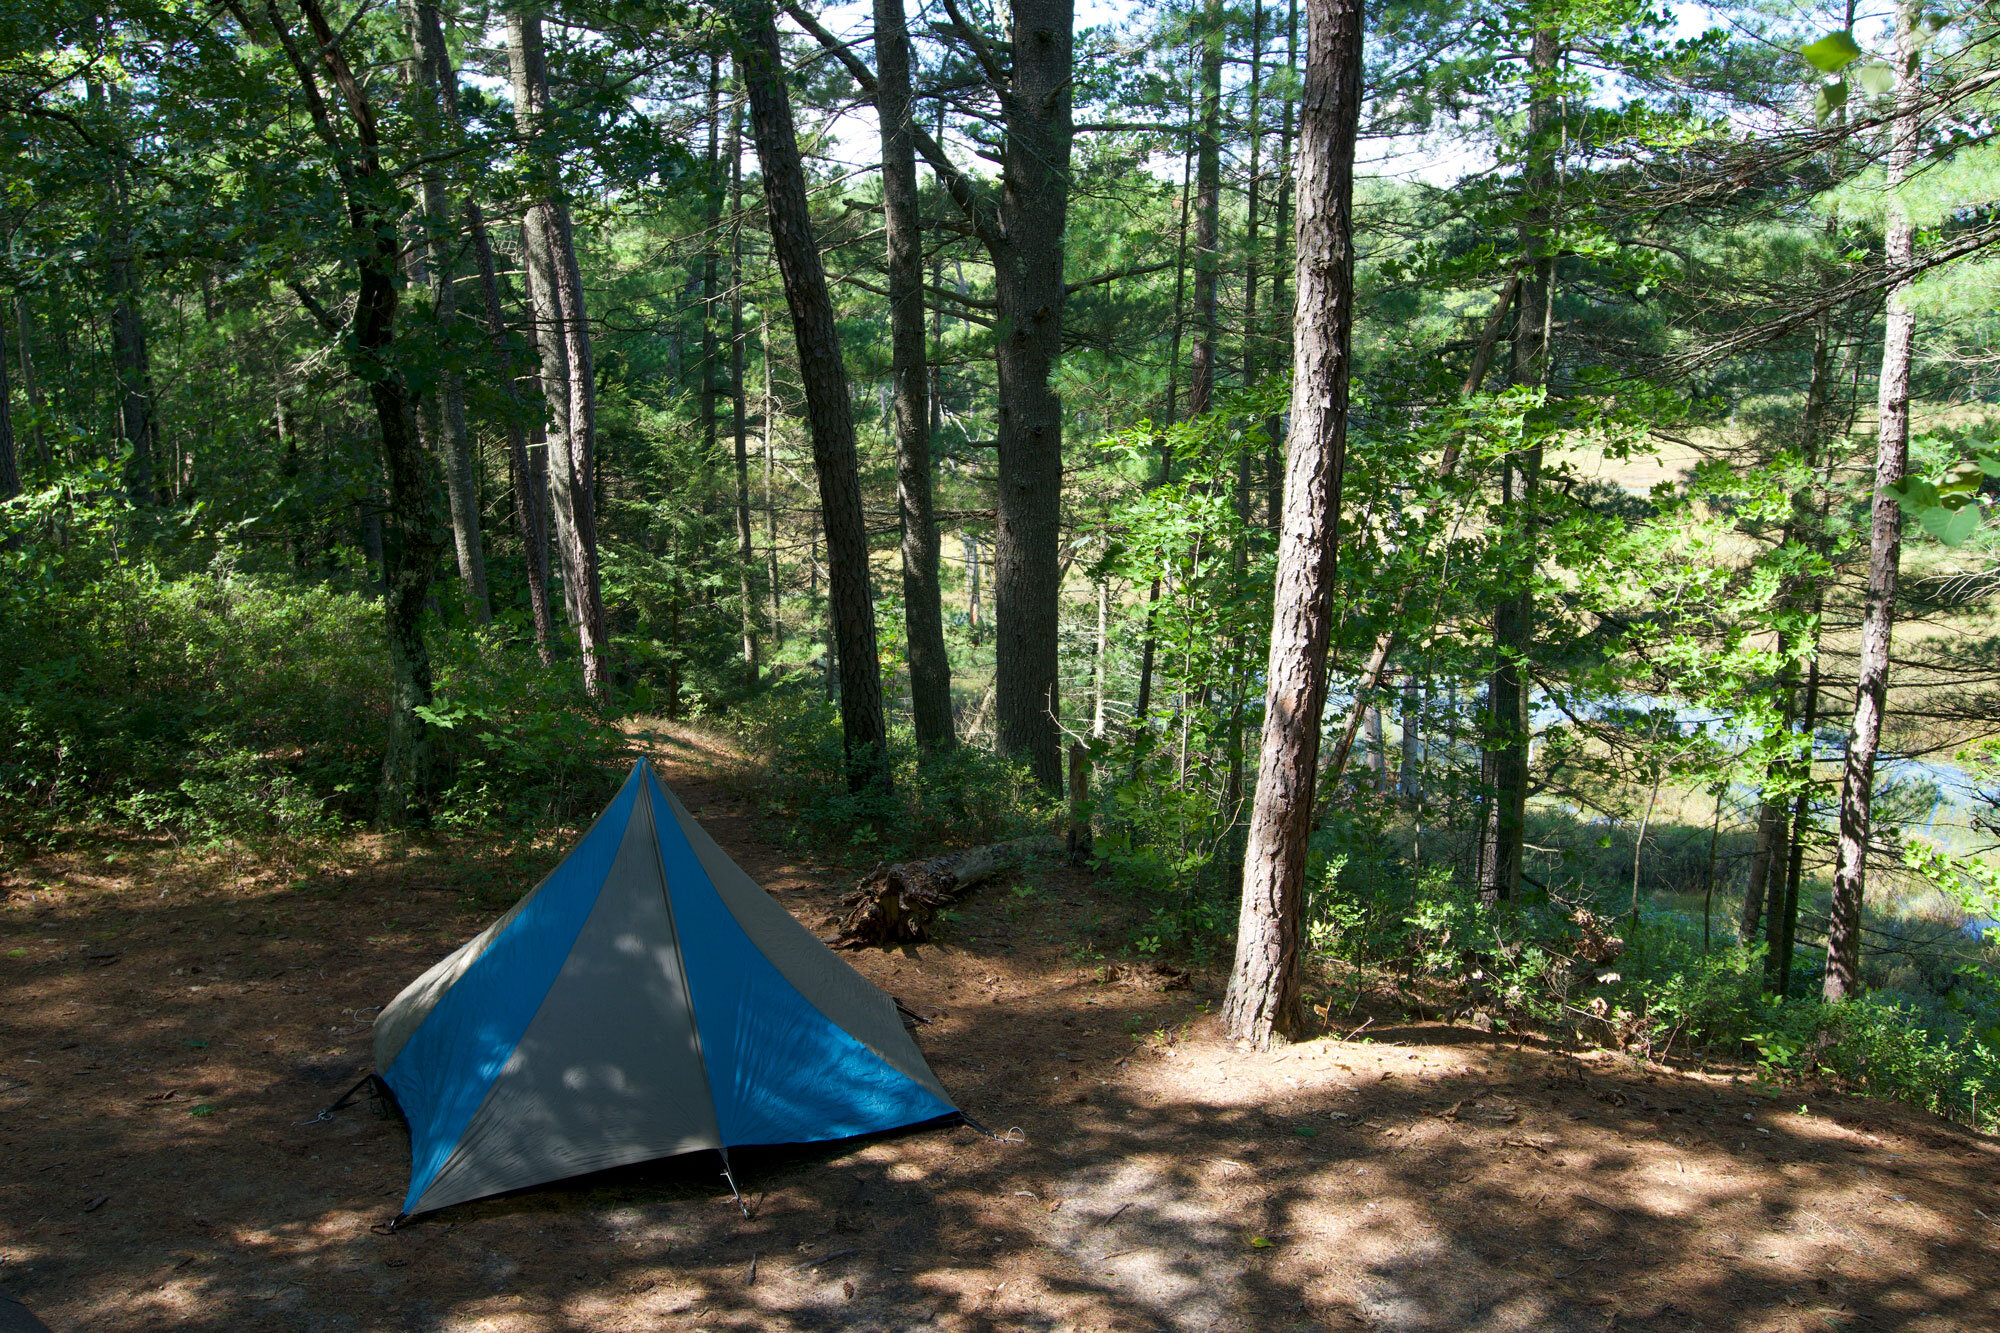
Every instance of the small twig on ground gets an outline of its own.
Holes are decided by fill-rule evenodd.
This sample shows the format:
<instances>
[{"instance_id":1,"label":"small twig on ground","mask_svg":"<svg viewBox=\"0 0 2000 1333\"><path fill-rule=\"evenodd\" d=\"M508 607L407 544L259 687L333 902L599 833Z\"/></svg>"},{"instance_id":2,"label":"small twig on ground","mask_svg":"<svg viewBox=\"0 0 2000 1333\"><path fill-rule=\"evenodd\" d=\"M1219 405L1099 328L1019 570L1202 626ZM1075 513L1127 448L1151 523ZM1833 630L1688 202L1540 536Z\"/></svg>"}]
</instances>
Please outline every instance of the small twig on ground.
<instances>
[{"instance_id":1,"label":"small twig on ground","mask_svg":"<svg viewBox=\"0 0 2000 1333\"><path fill-rule=\"evenodd\" d=\"M833 1261L860 1252L855 1248L849 1248L835 1251L811 1263L804 1265L801 1271L809 1271Z\"/></svg>"},{"instance_id":2,"label":"small twig on ground","mask_svg":"<svg viewBox=\"0 0 2000 1333\"><path fill-rule=\"evenodd\" d=\"M1375 1018L1371 1017L1362 1024L1348 1033L1343 1040L1346 1041L1351 1041L1362 1032L1372 1025Z\"/></svg>"}]
</instances>

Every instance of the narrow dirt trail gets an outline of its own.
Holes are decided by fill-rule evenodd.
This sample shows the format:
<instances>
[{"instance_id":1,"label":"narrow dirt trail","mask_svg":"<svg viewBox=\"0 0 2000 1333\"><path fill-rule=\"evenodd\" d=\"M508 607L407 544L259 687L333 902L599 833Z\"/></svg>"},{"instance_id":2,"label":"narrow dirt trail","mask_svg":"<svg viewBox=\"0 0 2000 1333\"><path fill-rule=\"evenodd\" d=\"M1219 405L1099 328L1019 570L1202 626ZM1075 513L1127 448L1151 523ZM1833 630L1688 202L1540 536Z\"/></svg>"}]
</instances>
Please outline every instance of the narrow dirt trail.
<instances>
[{"instance_id":1,"label":"narrow dirt trail","mask_svg":"<svg viewBox=\"0 0 2000 1333\"><path fill-rule=\"evenodd\" d=\"M561 855L553 846L505 859L466 845L397 850L371 843L331 874L178 872L139 845L46 857L13 867L0 885L0 1280L62 1333L151 1329L544 1333L629 1330L1066 1330L1761 1330L2000 1329L2000 1146L1905 1107L1837 1097L1769 1096L1731 1077L1661 1074L1612 1057L1578 1060L1443 1026L1370 1027L1371 1043L1317 1040L1264 1056L1238 1051L1217 1034L1204 991L1110 983L1080 945L1089 926L1130 920L1131 906L1084 874L1052 869L971 897L945 945L846 955L871 979L935 1021L918 1035L941 1079L973 1116L1026 1142L1001 1145L964 1128L738 1158L755 1217L740 1216L711 1161L666 1162L446 1210L388 1236L370 1230L393 1213L409 1167L404 1132L362 1103L327 1122L303 1124L367 1067L369 1009L484 923ZM655 763L718 841L809 926L832 912L831 874L769 843L729 755L687 733L659 739Z\"/></svg>"}]
</instances>

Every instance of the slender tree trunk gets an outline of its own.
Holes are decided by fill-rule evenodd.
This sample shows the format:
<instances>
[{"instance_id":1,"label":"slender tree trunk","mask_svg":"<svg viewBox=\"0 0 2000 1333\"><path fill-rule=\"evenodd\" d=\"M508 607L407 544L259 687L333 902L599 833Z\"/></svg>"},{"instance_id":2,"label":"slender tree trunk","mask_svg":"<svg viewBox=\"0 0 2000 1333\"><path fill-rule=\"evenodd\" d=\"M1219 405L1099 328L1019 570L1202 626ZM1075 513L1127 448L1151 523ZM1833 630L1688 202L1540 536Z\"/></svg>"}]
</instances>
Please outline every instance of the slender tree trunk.
<instances>
[{"instance_id":1,"label":"slender tree trunk","mask_svg":"<svg viewBox=\"0 0 2000 1333\"><path fill-rule=\"evenodd\" d=\"M875 0L876 108L880 128L894 391L894 433L902 541L903 586L913 725L921 752L947 751L955 744L949 660L944 639L939 578L939 537L934 516L919 188L914 143L911 133L910 46L902 0Z\"/></svg>"},{"instance_id":2,"label":"slender tree trunk","mask_svg":"<svg viewBox=\"0 0 2000 1333\"><path fill-rule=\"evenodd\" d=\"M16 319L15 331L22 389L29 412L28 457L35 465L46 466L51 462L44 423L44 401L33 355L33 328L25 295L17 292L14 304Z\"/></svg>"},{"instance_id":3,"label":"slender tree trunk","mask_svg":"<svg viewBox=\"0 0 2000 1333\"><path fill-rule=\"evenodd\" d=\"M1768 949L1765 962L1765 990L1784 998L1788 993L1795 940L1805 843L1811 827L1810 790L1814 750L1813 741L1818 715L1820 674L1818 657L1819 643L1817 623L1822 604L1816 597L1813 612L1815 628L1804 693L1803 722L1804 746L1797 792L1793 799L1788 859L1781 889L1768 895L1767 930Z\"/></svg>"},{"instance_id":4,"label":"slender tree trunk","mask_svg":"<svg viewBox=\"0 0 2000 1333\"><path fill-rule=\"evenodd\" d=\"M1512 515L1514 530L1501 538L1508 543L1508 582L1494 611L1494 664L1488 682L1482 785L1490 789L1480 880L1482 895L1489 900L1518 898L1524 848L1531 722L1528 707L1527 669L1533 654L1535 613L1533 595L1539 545L1537 510L1542 457L1538 443L1507 457L1502 466L1502 507ZM1530 264L1521 284L1513 353L1515 381L1524 385L1547 385L1549 369L1548 336L1555 260L1548 251L1551 222L1550 197L1555 181L1554 156L1559 104L1554 78L1561 59L1558 33L1552 25L1537 30L1532 38L1527 136L1528 165L1522 187L1527 195L1519 243Z\"/></svg>"},{"instance_id":5,"label":"slender tree trunk","mask_svg":"<svg viewBox=\"0 0 2000 1333\"><path fill-rule=\"evenodd\" d=\"M161 504L164 490L158 472L158 431L146 333L134 273L136 265L129 252L130 240L122 236L113 243L122 247L109 261L109 286L112 299L111 324L114 358L118 382L120 435L126 450L125 475L128 496L135 505Z\"/></svg>"},{"instance_id":6,"label":"slender tree trunk","mask_svg":"<svg viewBox=\"0 0 2000 1333\"><path fill-rule=\"evenodd\" d=\"M1797 777L1798 759L1788 752L1768 764L1739 933L1746 943L1755 939L1757 926L1766 912L1766 893L1783 893L1788 855L1789 800L1781 788ZM1831 386L1831 312L1824 312L1816 321L1811 371L1801 432L1801 464L1809 480L1793 492L1790 515L1782 536L1782 546L1790 548L1803 541L1819 546L1818 530L1824 522L1815 523L1811 478L1816 472ZM1786 733L1791 731L1798 702L1798 663L1806 647L1798 638L1788 640L1781 630L1779 646L1782 661L1774 684L1781 698L1781 715ZM1801 578L1788 577L1779 597L1782 609L1796 613L1805 592ZM1778 935L1769 934L1767 959L1775 961ZM1809 772L1811 739L1809 731L1805 741Z\"/></svg>"},{"instance_id":7,"label":"slender tree trunk","mask_svg":"<svg viewBox=\"0 0 2000 1333\"><path fill-rule=\"evenodd\" d=\"M1170 427L1178 420L1178 375L1184 326L1187 260L1197 133L1192 94L1190 89L1188 125L1183 157L1183 176L1176 246L1175 289L1168 358L1168 380L1163 425ZM1153 692L1158 642L1152 621L1162 593L1162 579L1156 574L1150 581L1145 612L1147 632L1142 645L1139 680L1132 720L1136 735L1145 738ZM1170 484L1173 472L1173 449L1164 430L1158 437L1161 471L1158 485ZM1139 759L1134 760L1135 773Z\"/></svg>"},{"instance_id":8,"label":"slender tree trunk","mask_svg":"<svg viewBox=\"0 0 2000 1333\"><path fill-rule=\"evenodd\" d=\"M773 13L761 13L740 55L740 66L749 96L756 147L762 168L773 250L782 276L800 358L827 539L830 606L840 671L840 702L850 790L889 786L886 731L853 422L833 310L811 221L805 184L784 77L785 66Z\"/></svg>"},{"instance_id":9,"label":"slender tree trunk","mask_svg":"<svg viewBox=\"0 0 2000 1333\"><path fill-rule=\"evenodd\" d=\"M980 548L976 536L969 531L962 531L961 535L967 569L967 603L968 625L972 645L975 649L980 646L984 626L981 593L981 575Z\"/></svg>"},{"instance_id":10,"label":"slender tree trunk","mask_svg":"<svg viewBox=\"0 0 2000 1333\"><path fill-rule=\"evenodd\" d=\"M137 507L162 503L166 492L159 475L160 453L156 408L130 215L129 189L124 155L114 151L108 170L108 183L103 222L107 249L105 279L114 367L118 393L117 430L125 452L123 470L128 499ZM127 110L130 96L122 86L86 82L86 98L95 107L108 102L114 115Z\"/></svg>"},{"instance_id":11,"label":"slender tree trunk","mask_svg":"<svg viewBox=\"0 0 2000 1333\"><path fill-rule=\"evenodd\" d=\"M1401 717L1400 758L1397 787L1399 796L1413 804L1421 798L1422 746L1421 742L1422 708L1421 692L1416 674L1412 672L1404 676Z\"/></svg>"},{"instance_id":12,"label":"slender tree trunk","mask_svg":"<svg viewBox=\"0 0 2000 1333\"><path fill-rule=\"evenodd\" d=\"M523 220L524 262L542 357L542 377L550 414L549 451L552 508L564 572L565 596L578 632L585 692L601 703L609 693L608 643L599 581L595 513L594 426L594 378L587 314L568 211L558 198L553 151L543 140L543 126L549 111L549 90L539 11L527 0L508 12L507 33L517 126L535 166L532 193Z\"/></svg>"},{"instance_id":13,"label":"slender tree trunk","mask_svg":"<svg viewBox=\"0 0 2000 1333\"><path fill-rule=\"evenodd\" d=\"M422 624L434 569L446 538L434 506L435 474L415 428L413 402L395 343L400 289L398 219L382 210L396 195L381 160L376 116L363 84L345 58L340 40L317 0L297 0L314 39L310 58L288 28L276 25L276 7L269 10L276 35L301 83L318 137L334 163L342 185L358 291L346 356L356 379L365 386L378 423L389 484L387 529L384 535L384 607L391 662L391 695L378 818L391 826L423 818L432 796L432 729L422 714L432 700L430 664ZM337 130L314 71L315 63L326 68L347 110L348 131ZM235 13L246 31L257 31L240 7Z\"/></svg>"},{"instance_id":14,"label":"slender tree trunk","mask_svg":"<svg viewBox=\"0 0 2000 1333\"><path fill-rule=\"evenodd\" d=\"M1221 76L1225 42L1225 16L1220 0L1205 0L1201 21L1200 104L1195 185L1194 306L1196 332L1190 360L1188 417L1197 419L1208 411L1213 398L1217 357L1219 252Z\"/></svg>"},{"instance_id":15,"label":"slender tree trunk","mask_svg":"<svg viewBox=\"0 0 2000 1333\"><path fill-rule=\"evenodd\" d=\"M480 206L468 197L465 207L466 228L474 246L487 322L488 343L498 372L496 377L503 401L516 525L522 540L532 624L538 656L544 668L552 665L554 632L549 602L546 443L541 443L532 456L517 388L520 370L513 343L509 339L490 236Z\"/></svg>"},{"instance_id":16,"label":"slender tree trunk","mask_svg":"<svg viewBox=\"0 0 2000 1333\"><path fill-rule=\"evenodd\" d=\"M730 288L732 417L736 495L736 524L742 651L748 689L755 690L759 680L759 661L753 576L756 569L750 499L745 366L745 331L743 307L744 270L742 228L743 198L741 164L744 105L739 95L732 110L727 142L730 185Z\"/></svg>"},{"instance_id":17,"label":"slender tree trunk","mask_svg":"<svg viewBox=\"0 0 2000 1333\"><path fill-rule=\"evenodd\" d=\"M1344 461L1353 302L1352 183L1361 94L1363 7L1359 0L1308 0L1308 52L1300 144L1300 196L1293 409L1267 682L1267 717L1246 855L1236 952L1222 1017L1230 1035L1261 1047L1300 1030L1298 963L1308 836L1311 823L1337 559L1341 475Z\"/></svg>"},{"instance_id":18,"label":"slender tree trunk","mask_svg":"<svg viewBox=\"0 0 2000 1333\"><path fill-rule=\"evenodd\" d=\"M1255 384L1258 367L1258 342L1261 335L1257 322L1257 295L1260 276L1258 251L1261 192L1261 152L1263 139L1261 94L1264 24L1264 0L1256 0L1253 6L1251 63L1248 92L1249 102L1247 134L1249 152L1245 228L1245 282L1242 353L1244 387ZM1240 471L1242 489L1248 494L1250 459L1246 449Z\"/></svg>"},{"instance_id":19,"label":"slender tree trunk","mask_svg":"<svg viewBox=\"0 0 2000 1333\"><path fill-rule=\"evenodd\" d=\"M1381 709L1378 703L1371 702L1366 709L1365 733L1367 754L1366 765L1371 775L1371 784L1380 792L1388 789L1387 762Z\"/></svg>"},{"instance_id":20,"label":"slender tree trunk","mask_svg":"<svg viewBox=\"0 0 2000 1333\"><path fill-rule=\"evenodd\" d=\"M1298 0L1289 0L1286 21L1287 44L1287 93L1283 102L1276 173L1278 178L1272 283L1272 317L1283 332L1279 349L1280 364L1289 364L1291 353L1290 329L1292 321L1285 294L1286 255L1291 233L1293 193L1291 164L1294 133L1294 102L1289 90L1296 82L1297 63ZM1284 471L1283 453L1284 437L1281 419L1275 415L1266 421L1267 455L1267 525L1274 534L1279 531Z\"/></svg>"},{"instance_id":21,"label":"slender tree trunk","mask_svg":"<svg viewBox=\"0 0 2000 1333\"><path fill-rule=\"evenodd\" d=\"M783 649L784 637L774 484L775 480L775 441L776 401L772 377L772 366L767 319L760 315L759 335L762 365L762 428L763 496L771 629L774 649Z\"/></svg>"},{"instance_id":22,"label":"slender tree trunk","mask_svg":"<svg viewBox=\"0 0 2000 1333\"><path fill-rule=\"evenodd\" d=\"M1910 383L1915 321L1909 278L1891 287L1886 302L1884 345L1878 385L1878 434L1875 484L1871 512L1869 572L1863 612L1855 711L1847 739L1839 814L1839 845L1830 910L1823 995L1830 1002L1856 995L1861 988L1860 945L1872 811L1872 786L1890 672L1890 653L1901 544L1901 509L1890 489L1904 479L1908 464ZM1914 225L1896 192L1914 163L1918 144L1919 51L1915 8L1906 1L1897 8L1894 111L1887 167L1889 214L1885 230L1885 260L1892 270L1909 268L1914 257Z\"/></svg>"},{"instance_id":23,"label":"slender tree trunk","mask_svg":"<svg viewBox=\"0 0 2000 1333\"><path fill-rule=\"evenodd\" d=\"M721 56L710 53L707 92L707 141L704 178L706 211L700 271L701 346L699 402L703 468L713 466L718 454L718 335L721 260L719 246L725 189L721 160Z\"/></svg>"},{"instance_id":24,"label":"slender tree trunk","mask_svg":"<svg viewBox=\"0 0 2000 1333\"><path fill-rule=\"evenodd\" d=\"M433 317L446 363L440 367L436 391L442 435L429 442L444 462L456 559L467 607L481 626L492 623L471 442L466 415L462 375L450 359L451 330L457 319L455 271L456 229L449 204L443 166L433 163L420 174L424 243L418 250L428 272ZM441 19L432 0L416 0L405 5L404 18L415 50L418 94L412 118L422 151L435 158L458 143L456 105L446 105L456 94L456 80L443 39Z\"/></svg>"},{"instance_id":25,"label":"slender tree trunk","mask_svg":"<svg viewBox=\"0 0 2000 1333\"><path fill-rule=\"evenodd\" d=\"M11 412L11 399L6 352L6 335L4 320L0 320L0 504L21 493L21 486L16 441ZM13 533L6 533L0 540L0 546L14 545Z\"/></svg>"}]
</instances>

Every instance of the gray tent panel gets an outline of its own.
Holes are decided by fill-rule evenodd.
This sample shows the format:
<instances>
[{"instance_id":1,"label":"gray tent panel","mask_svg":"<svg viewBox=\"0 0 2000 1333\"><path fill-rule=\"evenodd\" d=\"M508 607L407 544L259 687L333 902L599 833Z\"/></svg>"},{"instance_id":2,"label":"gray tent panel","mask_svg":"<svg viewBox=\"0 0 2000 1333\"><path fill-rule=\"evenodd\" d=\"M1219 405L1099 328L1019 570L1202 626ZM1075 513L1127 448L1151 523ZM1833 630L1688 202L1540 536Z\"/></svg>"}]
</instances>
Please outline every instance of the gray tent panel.
<instances>
[{"instance_id":1,"label":"gray tent panel","mask_svg":"<svg viewBox=\"0 0 2000 1333\"><path fill-rule=\"evenodd\" d=\"M952 1102L905 1029L890 997L859 975L735 864L699 825L669 788L659 787L719 897L750 941L797 991L825 1017L874 1052L884 1062L950 1106Z\"/></svg>"},{"instance_id":2,"label":"gray tent panel","mask_svg":"<svg viewBox=\"0 0 2000 1333\"><path fill-rule=\"evenodd\" d=\"M616 1166L721 1146L721 1136L701 1052L657 849L650 802L639 800L597 901L552 987L450 1156L412 1210L416 1212Z\"/></svg>"},{"instance_id":3,"label":"gray tent panel","mask_svg":"<svg viewBox=\"0 0 2000 1333\"><path fill-rule=\"evenodd\" d=\"M480 933L442 959L406 987L379 1013L373 1028L375 1067L379 1072L388 1070L406 1043L436 1005L516 917L542 892L555 872L547 876ZM593 822L580 844L611 814L609 808Z\"/></svg>"}]
</instances>

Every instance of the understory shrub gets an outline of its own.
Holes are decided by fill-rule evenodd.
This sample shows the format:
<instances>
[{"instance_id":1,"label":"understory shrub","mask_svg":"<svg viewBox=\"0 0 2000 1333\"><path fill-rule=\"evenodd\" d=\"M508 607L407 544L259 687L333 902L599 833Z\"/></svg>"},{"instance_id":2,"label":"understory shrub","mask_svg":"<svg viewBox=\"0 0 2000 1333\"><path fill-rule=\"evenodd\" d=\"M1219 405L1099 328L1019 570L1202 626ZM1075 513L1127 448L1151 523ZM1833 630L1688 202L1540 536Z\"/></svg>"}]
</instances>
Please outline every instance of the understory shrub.
<instances>
[{"instance_id":1,"label":"understory shrub","mask_svg":"<svg viewBox=\"0 0 2000 1333\"><path fill-rule=\"evenodd\" d=\"M67 552L16 553L8 633L0 639L0 804L22 832L91 818L123 821L202 845L230 837L313 838L373 813L388 706L388 661L378 604L365 594L314 582L216 567L186 572L78 547ZM588 709L565 673L543 671L529 656L470 627L434 623L429 630L437 690L439 819L454 823L571 821L600 803L616 775L606 766L623 748L617 732Z\"/></svg>"},{"instance_id":2,"label":"understory shrub","mask_svg":"<svg viewBox=\"0 0 2000 1333\"><path fill-rule=\"evenodd\" d=\"M731 728L763 757L757 799L765 812L784 821L789 839L833 851L852 859L907 860L1051 829L1055 808L1021 766L984 749L962 744L947 753L921 757L909 726L892 727L888 741L893 790L848 791L839 710L820 695L813 680L781 680L728 714Z\"/></svg>"},{"instance_id":3,"label":"understory shrub","mask_svg":"<svg viewBox=\"0 0 2000 1333\"><path fill-rule=\"evenodd\" d=\"M1500 1023L1563 1033L1566 1040L1604 1043L1658 1058L1704 1051L1734 1058L1749 1052L1776 1079L1820 1079L1851 1090L1902 1099L1979 1128L2000 1128L2000 987L1990 962L1901 969L1926 983L1917 991L1881 989L1835 1006L1818 1000L1819 960L1812 949L1797 954L1788 999L1764 995L1765 948L1738 942L1732 925L1669 905L1687 900L1671 891L1645 897L1636 922L1629 914L1629 861L1623 889L1609 874L1595 895L1580 878L1555 893L1533 888L1517 901L1487 904L1451 865L1418 861L1424 847L1365 804L1336 809L1314 839L1305 913L1306 942L1313 953L1443 986L1463 1011L1483 1011ZM1585 841L1580 833L1565 839L1543 822L1544 846Z\"/></svg>"}]
</instances>

